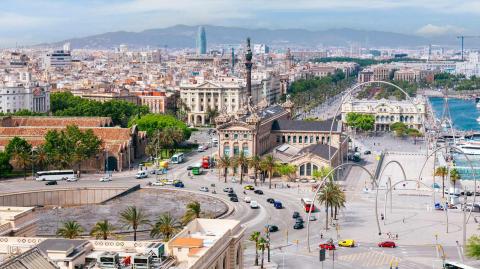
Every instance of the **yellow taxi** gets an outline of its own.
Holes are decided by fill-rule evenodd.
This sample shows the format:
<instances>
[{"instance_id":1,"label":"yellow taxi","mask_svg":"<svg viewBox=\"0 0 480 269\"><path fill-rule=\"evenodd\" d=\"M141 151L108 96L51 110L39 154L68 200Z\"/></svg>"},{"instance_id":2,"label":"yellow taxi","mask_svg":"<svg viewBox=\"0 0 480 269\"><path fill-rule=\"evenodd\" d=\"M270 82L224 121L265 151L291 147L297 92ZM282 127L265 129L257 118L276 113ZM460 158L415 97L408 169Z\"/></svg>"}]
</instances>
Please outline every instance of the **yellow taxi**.
<instances>
[{"instance_id":1,"label":"yellow taxi","mask_svg":"<svg viewBox=\"0 0 480 269\"><path fill-rule=\"evenodd\" d=\"M338 242L338 245L344 247L354 247L355 245L355 241L352 239L345 239L347 240L342 240Z\"/></svg>"},{"instance_id":2,"label":"yellow taxi","mask_svg":"<svg viewBox=\"0 0 480 269\"><path fill-rule=\"evenodd\" d=\"M248 185L243 188L246 190L254 190L254 187L252 185Z\"/></svg>"}]
</instances>

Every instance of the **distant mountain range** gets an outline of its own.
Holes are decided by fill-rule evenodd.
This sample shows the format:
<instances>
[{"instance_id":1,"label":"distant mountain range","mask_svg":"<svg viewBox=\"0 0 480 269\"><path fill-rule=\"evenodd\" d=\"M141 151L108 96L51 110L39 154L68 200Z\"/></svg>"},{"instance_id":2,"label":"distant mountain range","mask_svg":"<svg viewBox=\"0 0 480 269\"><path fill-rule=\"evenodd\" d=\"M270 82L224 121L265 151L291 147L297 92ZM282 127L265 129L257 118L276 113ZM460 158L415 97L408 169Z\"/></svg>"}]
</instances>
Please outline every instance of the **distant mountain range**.
<instances>
[{"instance_id":1,"label":"distant mountain range","mask_svg":"<svg viewBox=\"0 0 480 269\"><path fill-rule=\"evenodd\" d=\"M364 47L410 47L425 46L432 44L446 46L458 46L458 40L453 36L438 37L434 39L411 35L379 31L356 30L347 28L313 31L301 29L285 29L281 30L261 29L251 29L235 27L212 26L205 25L208 46L223 44L237 44L245 42L246 37L250 37L253 43L262 43L272 46L284 47L288 46L295 47L301 46L305 47L330 46L345 46L356 45ZM175 25L171 27L134 32L120 31L64 40L59 42L39 44L35 47L59 47L66 42L70 42L73 48L110 48L125 44L135 48L143 47L160 48L167 46L171 48L191 48L195 46L198 26Z\"/></svg>"}]
</instances>

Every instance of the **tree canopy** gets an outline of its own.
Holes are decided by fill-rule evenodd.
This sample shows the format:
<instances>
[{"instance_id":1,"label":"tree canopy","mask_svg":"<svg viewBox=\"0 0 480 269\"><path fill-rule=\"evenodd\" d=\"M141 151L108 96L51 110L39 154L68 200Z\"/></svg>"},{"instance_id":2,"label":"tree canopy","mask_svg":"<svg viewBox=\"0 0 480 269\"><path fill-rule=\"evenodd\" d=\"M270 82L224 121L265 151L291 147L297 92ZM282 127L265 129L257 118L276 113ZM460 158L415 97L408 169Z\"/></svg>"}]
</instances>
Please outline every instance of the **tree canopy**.
<instances>
[{"instance_id":1,"label":"tree canopy","mask_svg":"<svg viewBox=\"0 0 480 269\"><path fill-rule=\"evenodd\" d=\"M144 106L140 106L132 103L131 102L115 100L103 102L96 101L73 96L73 94L69 92L61 92L59 93L53 93L50 98L51 100L51 110L54 116L94 116L111 117L112 121L115 125L119 125L123 127L126 127L130 119L135 116L139 116L147 114L149 111L148 107Z\"/></svg>"},{"instance_id":2,"label":"tree canopy","mask_svg":"<svg viewBox=\"0 0 480 269\"><path fill-rule=\"evenodd\" d=\"M183 133L183 139L188 140L191 134L191 130L188 127L184 122L177 119L173 116L169 115L153 114L147 114L137 118L135 118L129 121L129 126L136 125L142 131L146 131L148 136L153 136L154 132L158 130L162 131L168 127L180 129Z\"/></svg>"},{"instance_id":3,"label":"tree canopy","mask_svg":"<svg viewBox=\"0 0 480 269\"><path fill-rule=\"evenodd\" d=\"M375 119L373 115L363 114L354 112L350 112L347 114L346 121L347 125L353 128L358 129L362 131L369 131L374 129Z\"/></svg>"}]
</instances>

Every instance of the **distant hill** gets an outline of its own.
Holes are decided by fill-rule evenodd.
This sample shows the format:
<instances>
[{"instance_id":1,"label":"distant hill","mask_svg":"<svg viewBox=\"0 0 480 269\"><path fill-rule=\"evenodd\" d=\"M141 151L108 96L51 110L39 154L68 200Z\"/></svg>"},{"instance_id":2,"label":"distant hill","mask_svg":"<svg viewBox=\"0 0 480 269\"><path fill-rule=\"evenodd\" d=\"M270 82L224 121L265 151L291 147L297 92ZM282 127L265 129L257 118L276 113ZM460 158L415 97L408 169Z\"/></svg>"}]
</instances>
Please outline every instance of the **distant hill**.
<instances>
[{"instance_id":1,"label":"distant hill","mask_svg":"<svg viewBox=\"0 0 480 269\"><path fill-rule=\"evenodd\" d=\"M233 27L213 26L205 25L208 46L220 44L237 44L245 42L246 37L250 37L254 43L263 43L273 46L296 46L315 47L320 45L329 46L349 46L354 43L361 46L390 47L404 47L427 46L428 44L457 45L458 41L453 37L430 39L414 35L409 35L389 32L377 31L356 30L347 28L312 31L301 29L285 29L281 30L261 29L252 29ZM129 32L123 31L111 32L79 38L75 38L53 43L36 45L43 47L58 47L67 42L71 43L72 48L111 48L123 44L138 48L149 46L153 48L167 46L171 48L191 48L195 46L195 40L198 26L175 25L171 27L147 30L139 32Z\"/></svg>"}]
</instances>

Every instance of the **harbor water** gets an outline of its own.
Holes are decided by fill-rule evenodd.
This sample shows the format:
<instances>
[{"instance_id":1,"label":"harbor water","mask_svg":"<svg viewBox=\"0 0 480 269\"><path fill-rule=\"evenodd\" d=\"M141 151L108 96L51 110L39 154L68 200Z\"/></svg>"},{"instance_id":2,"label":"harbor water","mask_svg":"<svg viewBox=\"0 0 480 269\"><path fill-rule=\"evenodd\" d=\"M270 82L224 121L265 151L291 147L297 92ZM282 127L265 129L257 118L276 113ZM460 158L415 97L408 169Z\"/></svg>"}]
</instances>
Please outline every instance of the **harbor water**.
<instances>
[{"instance_id":1,"label":"harbor water","mask_svg":"<svg viewBox=\"0 0 480 269\"><path fill-rule=\"evenodd\" d=\"M476 108L475 100L469 100L450 98L448 101L448 105L453 126L455 129L463 131L480 131L480 123L476 121L480 114L480 109ZM469 163L463 154L454 154L453 156L456 167L459 171L462 179L473 179L473 172ZM429 100L436 117L437 118L441 118L443 114L444 103L444 99L440 97L431 97ZM468 155L468 158L472 161L477 179L480 179L480 155ZM478 141L478 138L474 139Z\"/></svg>"}]
</instances>

